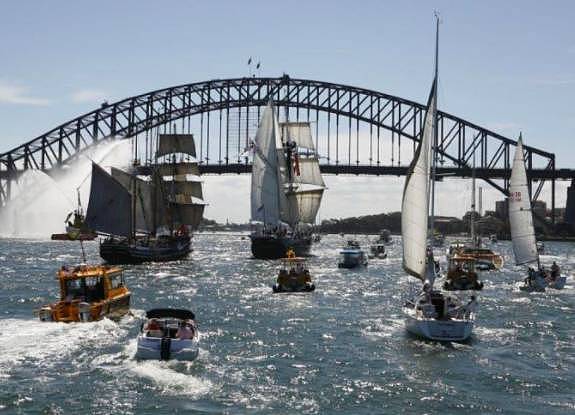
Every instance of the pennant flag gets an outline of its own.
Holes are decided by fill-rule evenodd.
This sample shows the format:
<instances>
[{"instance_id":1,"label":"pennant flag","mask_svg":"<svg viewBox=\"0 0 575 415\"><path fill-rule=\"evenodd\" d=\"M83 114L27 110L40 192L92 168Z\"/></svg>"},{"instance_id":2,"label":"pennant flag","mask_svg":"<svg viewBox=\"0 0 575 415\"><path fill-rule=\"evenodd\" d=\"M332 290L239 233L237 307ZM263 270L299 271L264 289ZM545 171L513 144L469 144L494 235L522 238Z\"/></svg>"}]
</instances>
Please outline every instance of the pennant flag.
<instances>
[{"instance_id":1,"label":"pennant flag","mask_svg":"<svg viewBox=\"0 0 575 415\"><path fill-rule=\"evenodd\" d=\"M248 60L248 65L251 65L252 61L252 59L250 56Z\"/></svg>"}]
</instances>

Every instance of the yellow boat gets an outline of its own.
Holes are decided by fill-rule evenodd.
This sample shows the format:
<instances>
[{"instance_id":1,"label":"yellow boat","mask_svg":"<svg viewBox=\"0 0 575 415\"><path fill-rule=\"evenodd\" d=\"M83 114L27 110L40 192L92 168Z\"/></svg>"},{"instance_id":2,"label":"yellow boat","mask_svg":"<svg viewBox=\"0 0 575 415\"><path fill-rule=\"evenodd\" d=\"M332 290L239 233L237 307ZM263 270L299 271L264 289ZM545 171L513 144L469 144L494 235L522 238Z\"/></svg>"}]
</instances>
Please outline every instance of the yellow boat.
<instances>
[{"instance_id":1,"label":"yellow boat","mask_svg":"<svg viewBox=\"0 0 575 415\"><path fill-rule=\"evenodd\" d=\"M287 252L286 257L282 259L282 265L280 268L276 284L273 285L273 290L275 293L286 292L310 292L315 290L315 286L312 282L310 273L305 263L305 259L300 257L296 257L295 253L291 248Z\"/></svg>"},{"instance_id":2,"label":"yellow boat","mask_svg":"<svg viewBox=\"0 0 575 415\"><path fill-rule=\"evenodd\" d=\"M35 312L41 321L72 322L81 322L96 321L105 317L117 319L128 313L131 293L125 285L122 268L116 266L100 265L88 265L82 264L71 269L65 266L58 271L57 276L60 286L60 301L46 305Z\"/></svg>"}]
</instances>

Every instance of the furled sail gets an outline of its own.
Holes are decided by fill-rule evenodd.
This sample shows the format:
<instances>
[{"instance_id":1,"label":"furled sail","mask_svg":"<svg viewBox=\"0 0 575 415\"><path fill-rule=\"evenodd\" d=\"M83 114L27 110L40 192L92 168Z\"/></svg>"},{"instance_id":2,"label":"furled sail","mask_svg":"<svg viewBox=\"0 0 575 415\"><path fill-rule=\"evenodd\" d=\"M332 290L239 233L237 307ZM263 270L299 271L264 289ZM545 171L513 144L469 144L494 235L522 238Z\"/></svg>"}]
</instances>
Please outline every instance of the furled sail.
<instances>
[{"instance_id":1,"label":"furled sail","mask_svg":"<svg viewBox=\"0 0 575 415\"><path fill-rule=\"evenodd\" d=\"M536 247L536 242L527 177L523 155L522 137L518 141L514 158L509 188L508 207L511 235L513 248L517 265L538 261L538 255Z\"/></svg>"},{"instance_id":2,"label":"furled sail","mask_svg":"<svg viewBox=\"0 0 575 415\"><path fill-rule=\"evenodd\" d=\"M92 171L90 197L86 217L86 223L90 228L102 233L127 237L131 236L132 213L131 204L131 194L119 181L115 179L99 166L95 163L92 163Z\"/></svg>"},{"instance_id":3,"label":"furled sail","mask_svg":"<svg viewBox=\"0 0 575 415\"><path fill-rule=\"evenodd\" d=\"M196 157L195 143L192 134L160 134L158 144L157 157L159 157L171 154L181 153Z\"/></svg>"},{"instance_id":4,"label":"furled sail","mask_svg":"<svg viewBox=\"0 0 575 415\"><path fill-rule=\"evenodd\" d=\"M415 153L407 175L403 194L402 207L402 231L403 253L403 268L411 275L425 281L429 205L431 158L431 152L436 114L436 93L437 81L435 78L427 105L427 110L420 142Z\"/></svg>"},{"instance_id":5,"label":"furled sail","mask_svg":"<svg viewBox=\"0 0 575 415\"><path fill-rule=\"evenodd\" d=\"M152 184L123 171L119 169L113 168L111 169L112 177L122 184L131 194L135 191L135 229L137 232L148 233L155 233L154 213L153 209L154 203L153 199L154 195L154 188Z\"/></svg>"},{"instance_id":6,"label":"furled sail","mask_svg":"<svg viewBox=\"0 0 575 415\"><path fill-rule=\"evenodd\" d=\"M276 115L275 117L273 105L268 104L264 110L256 135L254 143L254 153L252 170L251 191L251 220L264 223L276 226L280 220L280 186L281 180L279 175L277 138L278 129ZM279 148L281 151L281 140Z\"/></svg>"}]
</instances>

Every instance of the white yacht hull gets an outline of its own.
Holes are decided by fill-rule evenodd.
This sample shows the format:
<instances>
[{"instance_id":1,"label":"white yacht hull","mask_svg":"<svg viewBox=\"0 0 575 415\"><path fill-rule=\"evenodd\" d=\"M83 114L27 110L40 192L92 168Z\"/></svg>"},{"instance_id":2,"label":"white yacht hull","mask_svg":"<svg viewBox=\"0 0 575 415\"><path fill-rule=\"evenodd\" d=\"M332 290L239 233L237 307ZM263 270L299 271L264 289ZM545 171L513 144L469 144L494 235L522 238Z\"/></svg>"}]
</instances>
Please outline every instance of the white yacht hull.
<instances>
[{"instance_id":1,"label":"white yacht hull","mask_svg":"<svg viewBox=\"0 0 575 415\"><path fill-rule=\"evenodd\" d=\"M473 328L473 321L469 320L442 320L418 318L414 316L408 315L406 318L406 327L407 331L416 336L430 340L437 341L465 341L471 336Z\"/></svg>"},{"instance_id":2,"label":"white yacht hull","mask_svg":"<svg viewBox=\"0 0 575 415\"><path fill-rule=\"evenodd\" d=\"M199 342L197 334L193 339L164 338L156 337L146 337L139 334L137 341L137 346L136 359L145 360L176 360L191 361L197 358L199 351Z\"/></svg>"}]
</instances>

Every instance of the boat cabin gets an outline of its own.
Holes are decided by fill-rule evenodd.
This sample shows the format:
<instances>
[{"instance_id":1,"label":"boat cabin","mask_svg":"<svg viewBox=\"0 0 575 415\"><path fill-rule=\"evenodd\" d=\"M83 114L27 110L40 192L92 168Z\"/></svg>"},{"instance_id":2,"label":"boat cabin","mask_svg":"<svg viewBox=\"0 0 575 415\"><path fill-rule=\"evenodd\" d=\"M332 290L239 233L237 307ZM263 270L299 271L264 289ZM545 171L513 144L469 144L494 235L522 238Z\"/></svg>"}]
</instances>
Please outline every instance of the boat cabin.
<instances>
[{"instance_id":1,"label":"boat cabin","mask_svg":"<svg viewBox=\"0 0 575 415\"><path fill-rule=\"evenodd\" d=\"M63 265L56 275L60 286L60 301L43 307L38 312L41 321L62 321L66 322L79 321L94 321L106 317L120 317L128 312L129 306L130 293L125 284L122 268L105 265L89 266L84 263L72 268Z\"/></svg>"}]
</instances>

